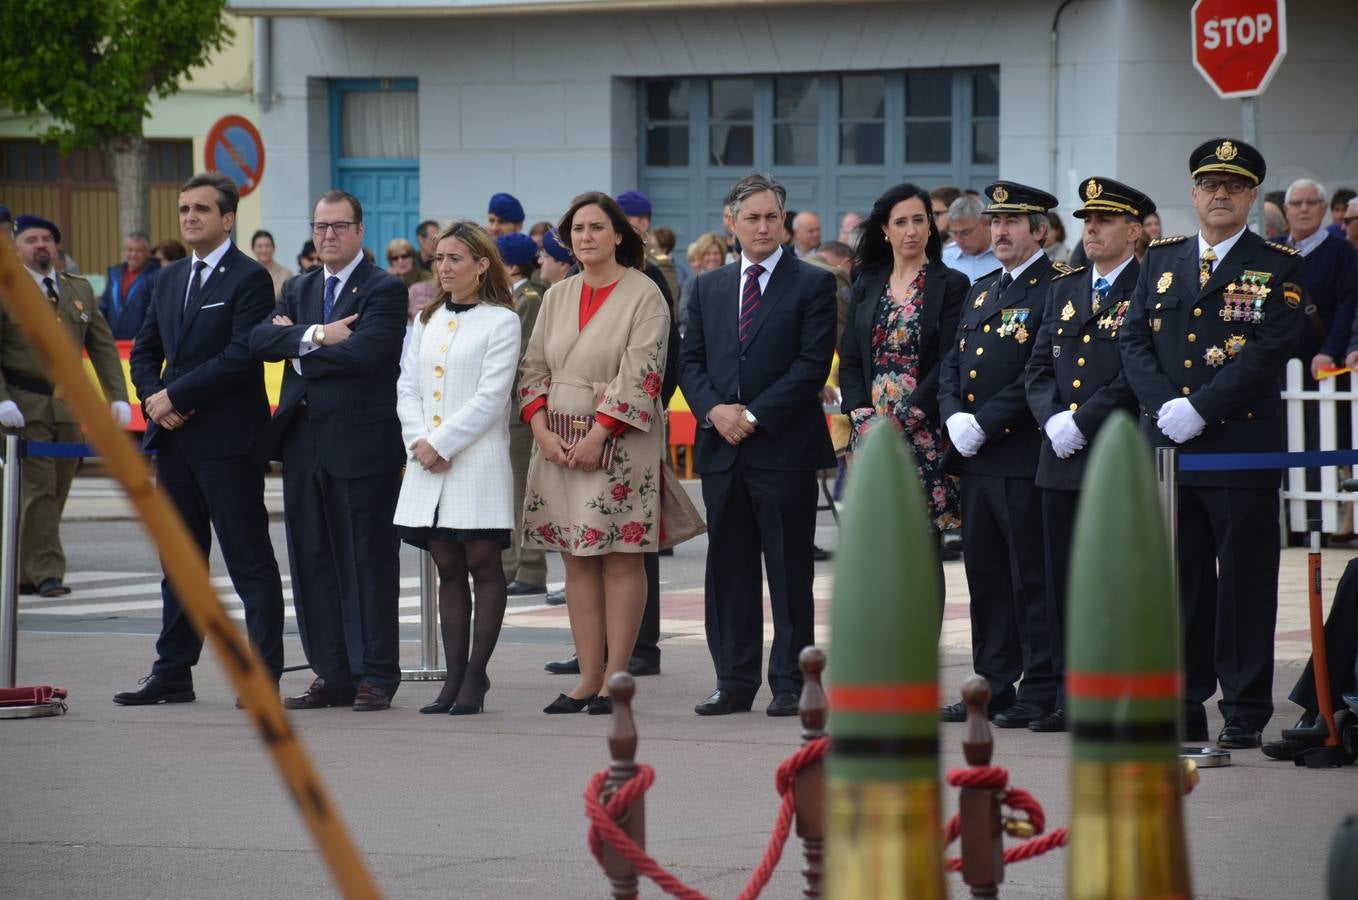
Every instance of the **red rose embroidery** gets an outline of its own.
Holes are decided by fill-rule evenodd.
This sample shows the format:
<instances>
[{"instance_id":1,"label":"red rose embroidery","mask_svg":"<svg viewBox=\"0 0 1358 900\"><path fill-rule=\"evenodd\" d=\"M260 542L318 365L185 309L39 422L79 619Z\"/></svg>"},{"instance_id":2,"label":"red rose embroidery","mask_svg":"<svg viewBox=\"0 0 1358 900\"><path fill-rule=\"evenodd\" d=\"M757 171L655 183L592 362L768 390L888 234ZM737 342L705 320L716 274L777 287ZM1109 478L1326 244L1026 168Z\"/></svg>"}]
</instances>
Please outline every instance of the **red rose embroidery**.
<instances>
[{"instance_id":1,"label":"red rose embroidery","mask_svg":"<svg viewBox=\"0 0 1358 900\"><path fill-rule=\"evenodd\" d=\"M615 410L619 412L624 414L628 412L630 408L629 404L624 402L620 402L616 404Z\"/></svg>"},{"instance_id":2,"label":"red rose embroidery","mask_svg":"<svg viewBox=\"0 0 1358 900\"><path fill-rule=\"evenodd\" d=\"M647 373L644 378L642 384L642 390L648 397L654 399L660 392L662 384L662 380L660 376L657 372L652 371Z\"/></svg>"},{"instance_id":3,"label":"red rose embroidery","mask_svg":"<svg viewBox=\"0 0 1358 900\"><path fill-rule=\"evenodd\" d=\"M642 523L633 521L623 524L620 529L620 536L624 543L629 544L639 544L645 536L646 532L646 528Z\"/></svg>"},{"instance_id":4,"label":"red rose embroidery","mask_svg":"<svg viewBox=\"0 0 1358 900\"><path fill-rule=\"evenodd\" d=\"M554 527L549 523L539 526L537 530L541 538L548 543L555 543L555 538Z\"/></svg>"},{"instance_id":5,"label":"red rose embroidery","mask_svg":"<svg viewBox=\"0 0 1358 900\"><path fill-rule=\"evenodd\" d=\"M626 500L632 491L632 488L627 483L620 483L613 486L611 492L612 499L619 502Z\"/></svg>"},{"instance_id":6,"label":"red rose embroidery","mask_svg":"<svg viewBox=\"0 0 1358 900\"><path fill-rule=\"evenodd\" d=\"M603 531L592 527L587 527L584 531L580 540L582 545L587 546L596 546L603 536Z\"/></svg>"},{"instance_id":7,"label":"red rose embroidery","mask_svg":"<svg viewBox=\"0 0 1358 900\"><path fill-rule=\"evenodd\" d=\"M640 411L638 415L640 421L644 424L649 423L650 419L650 414L645 411Z\"/></svg>"}]
</instances>

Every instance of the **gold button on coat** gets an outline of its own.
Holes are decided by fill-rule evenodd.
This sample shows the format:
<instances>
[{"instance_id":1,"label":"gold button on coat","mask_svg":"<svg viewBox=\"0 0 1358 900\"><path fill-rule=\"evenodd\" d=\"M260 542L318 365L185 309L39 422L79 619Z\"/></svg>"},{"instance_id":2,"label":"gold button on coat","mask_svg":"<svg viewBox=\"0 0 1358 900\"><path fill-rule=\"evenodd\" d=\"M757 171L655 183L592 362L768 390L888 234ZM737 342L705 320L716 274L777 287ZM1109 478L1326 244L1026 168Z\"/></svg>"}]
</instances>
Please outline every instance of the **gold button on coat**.
<instances>
[{"instance_id":1,"label":"gold button on coat","mask_svg":"<svg viewBox=\"0 0 1358 900\"><path fill-rule=\"evenodd\" d=\"M1202 308L1195 308L1192 314L1196 317L1200 317L1203 313Z\"/></svg>"},{"instance_id":2,"label":"gold button on coat","mask_svg":"<svg viewBox=\"0 0 1358 900\"><path fill-rule=\"evenodd\" d=\"M440 401L442 397L441 391L434 391L432 394L432 399L435 401Z\"/></svg>"},{"instance_id":3,"label":"gold button on coat","mask_svg":"<svg viewBox=\"0 0 1358 900\"><path fill-rule=\"evenodd\" d=\"M1082 383L1080 379L1075 379L1072 383L1072 387L1077 389L1081 387Z\"/></svg>"},{"instance_id":4,"label":"gold button on coat","mask_svg":"<svg viewBox=\"0 0 1358 900\"><path fill-rule=\"evenodd\" d=\"M442 377L444 374L444 368L440 365L436 365L434 368L434 375L437 377Z\"/></svg>"},{"instance_id":5,"label":"gold button on coat","mask_svg":"<svg viewBox=\"0 0 1358 900\"><path fill-rule=\"evenodd\" d=\"M1190 342L1196 342L1196 334L1190 332L1187 336L1187 340Z\"/></svg>"},{"instance_id":6,"label":"gold button on coat","mask_svg":"<svg viewBox=\"0 0 1358 900\"><path fill-rule=\"evenodd\" d=\"M978 376L977 370L973 369L969 371L969 377L974 379Z\"/></svg>"},{"instance_id":7,"label":"gold button on coat","mask_svg":"<svg viewBox=\"0 0 1358 900\"><path fill-rule=\"evenodd\" d=\"M1184 368L1191 368L1193 364L1191 359L1185 359L1184 362Z\"/></svg>"},{"instance_id":8,"label":"gold button on coat","mask_svg":"<svg viewBox=\"0 0 1358 900\"><path fill-rule=\"evenodd\" d=\"M976 355L979 356L983 355L984 351L984 347L979 347L977 348L976 349Z\"/></svg>"},{"instance_id":9,"label":"gold button on coat","mask_svg":"<svg viewBox=\"0 0 1358 900\"><path fill-rule=\"evenodd\" d=\"M1086 365L1086 360L1083 356L1077 359L1077 366L1082 367Z\"/></svg>"},{"instance_id":10,"label":"gold button on coat","mask_svg":"<svg viewBox=\"0 0 1358 900\"><path fill-rule=\"evenodd\" d=\"M990 325L986 324L983 328L983 332L989 333L991 329Z\"/></svg>"},{"instance_id":11,"label":"gold button on coat","mask_svg":"<svg viewBox=\"0 0 1358 900\"><path fill-rule=\"evenodd\" d=\"M1079 404L1074 402L1069 405L1069 410L1073 412L1074 411L1078 410Z\"/></svg>"},{"instance_id":12,"label":"gold button on coat","mask_svg":"<svg viewBox=\"0 0 1358 900\"><path fill-rule=\"evenodd\" d=\"M975 398L974 394L970 393L967 396L968 403L969 402L974 402Z\"/></svg>"},{"instance_id":13,"label":"gold button on coat","mask_svg":"<svg viewBox=\"0 0 1358 900\"><path fill-rule=\"evenodd\" d=\"M1090 343L1092 339L1091 336L1087 334L1083 336L1082 341L1085 343Z\"/></svg>"},{"instance_id":14,"label":"gold button on coat","mask_svg":"<svg viewBox=\"0 0 1358 900\"><path fill-rule=\"evenodd\" d=\"M436 427L440 426L442 421L440 416L435 415L432 419L432 424Z\"/></svg>"}]
</instances>

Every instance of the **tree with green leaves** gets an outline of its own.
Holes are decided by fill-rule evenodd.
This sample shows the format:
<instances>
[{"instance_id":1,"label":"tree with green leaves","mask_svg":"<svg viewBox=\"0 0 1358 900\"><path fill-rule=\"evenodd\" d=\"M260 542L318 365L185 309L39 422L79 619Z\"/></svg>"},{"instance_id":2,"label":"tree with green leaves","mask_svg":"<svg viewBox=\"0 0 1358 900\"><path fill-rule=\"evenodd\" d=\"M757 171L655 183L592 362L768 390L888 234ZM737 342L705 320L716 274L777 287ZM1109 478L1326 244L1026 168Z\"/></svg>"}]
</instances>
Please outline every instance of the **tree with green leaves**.
<instances>
[{"instance_id":1,"label":"tree with green leaves","mask_svg":"<svg viewBox=\"0 0 1358 900\"><path fill-rule=\"evenodd\" d=\"M153 97L165 98L179 91L182 78L228 44L234 34L224 17L226 0L4 0L0 38L0 101L20 114L49 116L53 123L37 136L57 141L63 155L82 147L99 147L107 156L117 184L121 232L149 231L146 145L143 126Z\"/></svg>"}]
</instances>

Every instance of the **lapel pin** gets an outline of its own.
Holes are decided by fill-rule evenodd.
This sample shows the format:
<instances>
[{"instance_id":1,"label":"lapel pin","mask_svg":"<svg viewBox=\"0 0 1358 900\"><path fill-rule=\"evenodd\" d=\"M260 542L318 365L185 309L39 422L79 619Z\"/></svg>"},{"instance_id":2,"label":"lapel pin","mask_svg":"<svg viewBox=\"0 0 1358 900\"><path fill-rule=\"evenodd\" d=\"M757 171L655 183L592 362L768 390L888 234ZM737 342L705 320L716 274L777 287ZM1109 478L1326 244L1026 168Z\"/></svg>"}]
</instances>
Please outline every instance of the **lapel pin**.
<instances>
[{"instance_id":1,"label":"lapel pin","mask_svg":"<svg viewBox=\"0 0 1358 900\"><path fill-rule=\"evenodd\" d=\"M1029 282L1030 286L1035 285L1038 283L1038 277L1032 277Z\"/></svg>"},{"instance_id":2,"label":"lapel pin","mask_svg":"<svg viewBox=\"0 0 1358 900\"><path fill-rule=\"evenodd\" d=\"M221 273L225 273L227 268L223 265L219 267L218 272Z\"/></svg>"}]
</instances>

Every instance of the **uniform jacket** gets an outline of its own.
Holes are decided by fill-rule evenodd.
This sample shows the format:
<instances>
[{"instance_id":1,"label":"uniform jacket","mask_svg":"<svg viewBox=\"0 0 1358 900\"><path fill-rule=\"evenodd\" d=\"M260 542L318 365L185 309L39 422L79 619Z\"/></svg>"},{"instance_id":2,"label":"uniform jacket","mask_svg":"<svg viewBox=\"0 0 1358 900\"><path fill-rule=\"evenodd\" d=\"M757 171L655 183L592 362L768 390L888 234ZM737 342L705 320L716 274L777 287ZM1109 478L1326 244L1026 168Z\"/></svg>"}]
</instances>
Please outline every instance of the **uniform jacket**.
<instances>
[{"instance_id":1,"label":"uniform jacket","mask_svg":"<svg viewBox=\"0 0 1358 900\"><path fill-rule=\"evenodd\" d=\"M358 478L382 475L401 468L406 458L396 406L396 387L407 318L408 290L400 280L365 260L360 262L344 285L332 311L331 322L358 313L348 340L318 348L300 359L300 373L290 364L286 367L278 410L256 440L255 451L263 458L281 459L283 439L296 416L305 412L316 427L319 463L332 477ZM289 281L272 314L264 316L249 337L254 356L265 361L290 360L298 355L301 339L310 326L322 322L325 270L323 266ZM272 315L286 315L295 325L272 326Z\"/></svg>"},{"instance_id":2,"label":"uniform jacket","mask_svg":"<svg viewBox=\"0 0 1358 900\"><path fill-rule=\"evenodd\" d=\"M134 340L140 331L150 299L153 285L160 263L154 259L148 259L124 296L122 289L122 280L128 264L122 263L108 268L105 288L99 302L99 310L108 322L116 340Z\"/></svg>"},{"instance_id":3,"label":"uniform jacket","mask_svg":"<svg viewBox=\"0 0 1358 900\"><path fill-rule=\"evenodd\" d=\"M56 396L47 375L18 324L4 309L0 307L0 402L14 400L27 422L72 423L78 421L72 411ZM73 340L88 353L105 398L110 402L127 400L126 380L110 328L97 309L92 287L84 278L54 271L58 291L57 317L71 335ZM30 387L22 387L16 382L23 382ZM40 385L46 390L36 390Z\"/></svg>"},{"instance_id":4,"label":"uniform jacket","mask_svg":"<svg viewBox=\"0 0 1358 900\"><path fill-rule=\"evenodd\" d=\"M925 270L924 299L920 315L919 378L909 401L924 411L930 422L938 423L938 387L942 361L952 347L963 305L970 287L966 276L939 263L930 263ZM853 286L848 319L840 344L840 383L843 412L873 406L871 391L874 374L872 338L882 296L891 273L889 263L882 267L862 273Z\"/></svg>"},{"instance_id":5,"label":"uniform jacket","mask_svg":"<svg viewBox=\"0 0 1358 900\"><path fill-rule=\"evenodd\" d=\"M1084 267L1053 277L1041 328L1025 371L1027 402L1039 426L1061 411L1073 410L1075 423L1087 440L1086 447L1064 460L1058 458L1043 432L1036 479L1039 487L1078 491L1082 483L1085 465L1096 435L1110 414L1119 408L1135 414L1136 400L1123 372L1118 339L1138 279L1139 263L1133 258L1118 276L1097 313L1093 311L1092 271Z\"/></svg>"},{"instance_id":6,"label":"uniform jacket","mask_svg":"<svg viewBox=\"0 0 1358 900\"><path fill-rule=\"evenodd\" d=\"M1303 321L1302 259L1293 249L1268 242L1247 230L1219 263L1205 287L1200 290L1197 237L1173 237L1154 242L1148 250L1119 342L1126 376L1138 400L1143 430L1154 447L1174 445L1156 426L1155 415L1166 401L1185 395L1207 423L1204 432L1179 447L1181 453L1276 452L1286 448L1281 389L1285 363L1294 350ZM1277 470L1230 472L1184 472L1178 478L1183 485L1275 487L1280 483Z\"/></svg>"},{"instance_id":7,"label":"uniform jacket","mask_svg":"<svg viewBox=\"0 0 1358 900\"><path fill-rule=\"evenodd\" d=\"M939 406L941 423L957 412L973 413L987 438L978 454L965 459L952 447L944 463L952 474L970 473L1028 478L1035 477L1041 433L1026 400L1025 368L1043 323L1050 280L1061 271L1043 253L1017 277L1001 297L999 290L1001 269L975 280L964 304L955 339L940 373Z\"/></svg>"},{"instance_id":8,"label":"uniform jacket","mask_svg":"<svg viewBox=\"0 0 1358 900\"><path fill-rule=\"evenodd\" d=\"M506 398L509 404L509 427L527 428L518 415L517 392L518 384L517 367L521 363L541 308L542 295L531 281L524 281L513 293L513 301L520 324L520 355L516 363L516 368L511 389Z\"/></svg>"},{"instance_id":9,"label":"uniform jacket","mask_svg":"<svg viewBox=\"0 0 1358 900\"><path fill-rule=\"evenodd\" d=\"M834 352L837 301L833 275L801 261L785 249L771 273L743 348L740 340L738 318L741 286L740 263L731 263L697 277L690 304L688 324L681 352L680 385L699 425L695 446L696 470L703 474L727 470L735 463L738 451L749 465L765 469L796 470L831 468L836 461L819 394L826 382ZM757 430L737 446L730 445L710 427L704 427L711 408L722 403L743 403L758 420Z\"/></svg>"},{"instance_id":10,"label":"uniform jacket","mask_svg":"<svg viewBox=\"0 0 1358 900\"><path fill-rule=\"evenodd\" d=\"M176 411L194 414L175 434L194 454L213 458L245 453L250 441L269 418L262 365L249 353L250 330L270 312L273 286L267 270L232 245L201 286L193 306L184 308L193 256L172 263L157 274L143 325L135 341L130 360L131 375L141 401L165 388ZM143 446L154 449L162 438L163 430L148 418Z\"/></svg>"}]
</instances>

